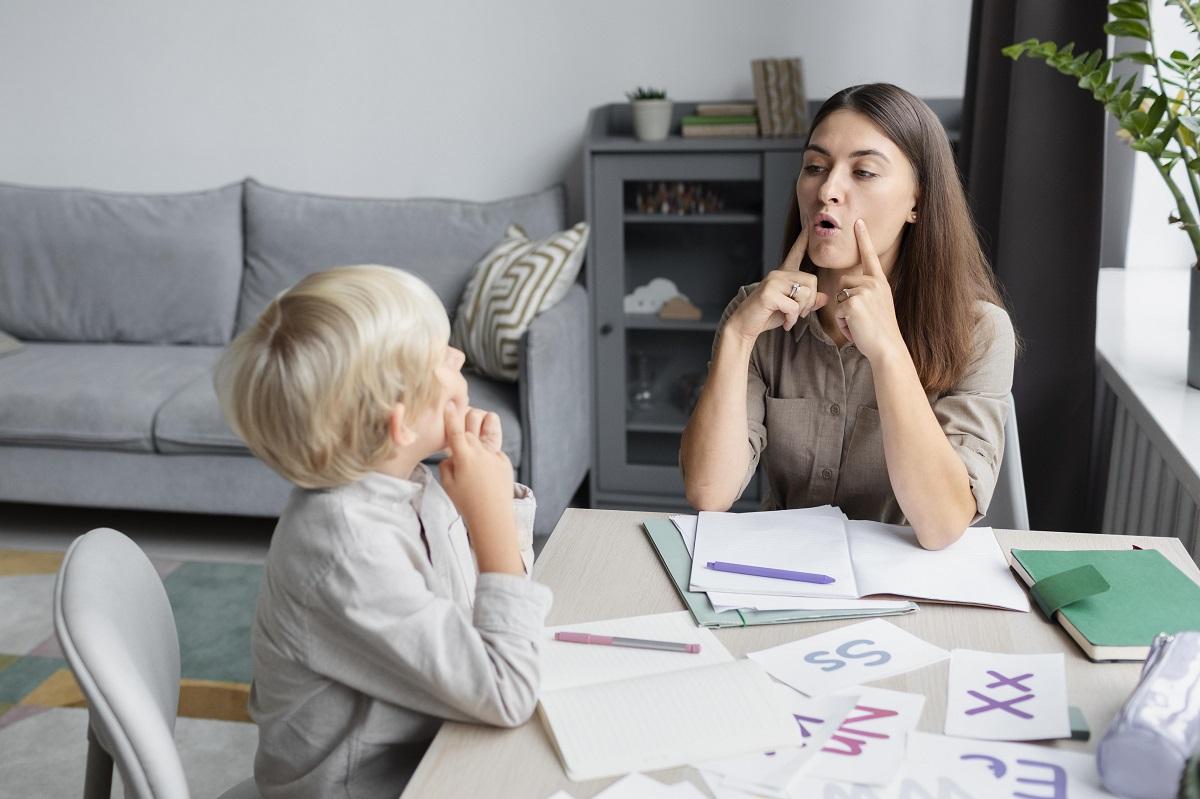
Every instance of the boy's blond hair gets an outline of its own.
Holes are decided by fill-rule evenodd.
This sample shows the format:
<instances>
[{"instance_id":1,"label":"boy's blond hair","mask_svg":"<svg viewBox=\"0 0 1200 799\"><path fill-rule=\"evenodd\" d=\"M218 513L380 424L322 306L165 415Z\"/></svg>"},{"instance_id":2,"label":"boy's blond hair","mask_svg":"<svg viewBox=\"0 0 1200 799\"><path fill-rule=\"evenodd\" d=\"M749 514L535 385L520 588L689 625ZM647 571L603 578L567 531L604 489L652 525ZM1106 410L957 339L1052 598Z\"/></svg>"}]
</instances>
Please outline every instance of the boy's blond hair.
<instances>
[{"instance_id":1,"label":"boy's blond hair","mask_svg":"<svg viewBox=\"0 0 1200 799\"><path fill-rule=\"evenodd\" d=\"M359 479L390 454L389 417L396 403L404 403L406 421L412 421L431 409L441 390L434 373L449 337L449 321L439 297L420 279L405 271L376 264L335 268L311 274L273 300L252 327L237 337L220 359L213 379L225 418L256 455L287 479L305 488L333 487Z\"/></svg>"}]
</instances>

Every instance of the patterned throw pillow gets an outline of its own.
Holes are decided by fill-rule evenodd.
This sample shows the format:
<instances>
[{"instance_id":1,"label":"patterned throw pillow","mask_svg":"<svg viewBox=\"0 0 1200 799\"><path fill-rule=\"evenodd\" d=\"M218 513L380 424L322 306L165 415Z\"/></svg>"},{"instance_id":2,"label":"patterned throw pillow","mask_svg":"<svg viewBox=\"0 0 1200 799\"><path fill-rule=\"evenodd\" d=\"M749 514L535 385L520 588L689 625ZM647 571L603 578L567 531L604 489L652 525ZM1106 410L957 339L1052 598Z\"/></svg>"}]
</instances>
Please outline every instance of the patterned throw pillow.
<instances>
[{"instance_id":1,"label":"patterned throw pillow","mask_svg":"<svg viewBox=\"0 0 1200 799\"><path fill-rule=\"evenodd\" d=\"M582 222L567 230L533 242L518 225L511 225L502 240L479 262L459 304L453 324L451 343L466 353L467 361L483 374L514 383L518 375L518 342L535 317L560 301L575 281L582 264L588 236L588 225Z\"/></svg>"}]
</instances>

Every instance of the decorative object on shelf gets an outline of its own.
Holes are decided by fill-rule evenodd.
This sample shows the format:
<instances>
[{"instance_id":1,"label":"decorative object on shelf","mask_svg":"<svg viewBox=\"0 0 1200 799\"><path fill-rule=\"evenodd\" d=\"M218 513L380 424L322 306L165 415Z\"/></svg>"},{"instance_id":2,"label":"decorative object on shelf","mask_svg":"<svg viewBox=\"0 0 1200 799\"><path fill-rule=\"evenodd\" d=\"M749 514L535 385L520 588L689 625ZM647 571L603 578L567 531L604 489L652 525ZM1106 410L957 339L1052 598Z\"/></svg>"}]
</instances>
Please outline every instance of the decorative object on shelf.
<instances>
[{"instance_id":1,"label":"decorative object on shelf","mask_svg":"<svg viewBox=\"0 0 1200 799\"><path fill-rule=\"evenodd\" d=\"M694 409L699 397L707 375L702 372L690 372L680 376L673 384L671 402L682 410L689 418Z\"/></svg>"},{"instance_id":2,"label":"decorative object on shelf","mask_svg":"<svg viewBox=\"0 0 1200 799\"><path fill-rule=\"evenodd\" d=\"M634 350L630 353L632 377L629 382L629 404L631 410L650 410L656 405L657 395L654 388L655 373L653 357L647 352L642 350Z\"/></svg>"},{"instance_id":3,"label":"decorative object on shelf","mask_svg":"<svg viewBox=\"0 0 1200 799\"><path fill-rule=\"evenodd\" d=\"M625 94L632 104L633 125L635 136L639 141L659 141L665 139L670 131L672 108L672 103L667 97L666 90L643 87L638 88Z\"/></svg>"},{"instance_id":4,"label":"decorative object on shelf","mask_svg":"<svg viewBox=\"0 0 1200 799\"><path fill-rule=\"evenodd\" d=\"M696 115L706 117L744 116L757 116L757 107L754 101L725 101L719 102L697 103L695 111Z\"/></svg>"},{"instance_id":5,"label":"decorative object on shelf","mask_svg":"<svg viewBox=\"0 0 1200 799\"><path fill-rule=\"evenodd\" d=\"M801 58L785 59L759 59L752 61L752 70L761 136L766 137L800 137L808 132L807 107Z\"/></svg>"},{"instance_id":6,"label":"decorative object on shelf","mask_svg":"<svg viewBox=\"0 0 1200 799\"><path fill-rule=\"evenodd\" d=\"M659 318L667 320L699 321L702 317L701 309L695 305L684 295L678 295L665 302L658 312Z\"/></svg>"},{"instance_id":7,"label":"decorative object on shelf","mask_svg":"<svg viewBox=\"0 0 1200 799\"><path fill-rule=\"evenodd\" d=\"M1200 389L1200 228L1197 217L1200 210L1200 57L1176 50L1165 56L1159 54L1147 0L1130 0L1109 5L1113 19L1104 26L1104 32L1117 38L1118 46L1123 38L1150 44L1148 53L1143 43L1137 50L1124 50L1105 60L1103 50L1074 54L1072 42L1061 48L1055 43L1031 39L1003 48L1003 54L1015 60L1024 56L1043 59L1051 66L1075 78L1119 121L1118 135L1134 149L1147 154L1170 191L1177 205L1176 215L1169 216L1167 223L1177 225L1188 235L1198 262L1192 269L1189 314L1188 385ZM1137 87L1137 73L1123 80L1109 75L1113 66L1118 61L1130 61L1151 69L1146 85ZM1167 4L1177 7L1186 27L1200 40L1200 9L1185 0L1167 0ZM1190 199L1171 173L1178 163L1184 167Z\"/></svg>"},{"instance_id":8,"label":"decorative object on shelf","mask_svg":"<svg viewBox=\"0 0 1200 799\"><path fill-rule=\"evenodd\" d=\"M659 277L653 279L648 283L638 287L632 292L624 297L624 310L626 314L641 313L657 314L666 302L681 295L678 288L674 282L668 279Z\"/></svg>"},{"instance_id":9,"label":"decorative object on shelf","mask_svg":"<svg viewBox=\"0 0 1200 799\"><path fill-rule=\"evenodd\" d=\"M690 182L648 182L640 185L635 196L635 204L638 212L646 214L687 215L714 213L722 212L725 206L724 199L715 188L706 184Z\"/></svg>"},{"instance_id":10,"label":"decorative object on shelf","mask_svg":"<svg viewBox=\"0 0 1200 799\"><path fill-rule=\"evenodd\" d=\"M461 299L453 321L451 342L465 352L468 362L482 373L499 380L515 382L518 376L518 351L520 339L537 315L558 303L576 281L586 251L589 229L587 223L581 222L571 228L539 240L532 240L519 225L510 225L503 239L479 261Z\"/></svg>"}]
</instances>

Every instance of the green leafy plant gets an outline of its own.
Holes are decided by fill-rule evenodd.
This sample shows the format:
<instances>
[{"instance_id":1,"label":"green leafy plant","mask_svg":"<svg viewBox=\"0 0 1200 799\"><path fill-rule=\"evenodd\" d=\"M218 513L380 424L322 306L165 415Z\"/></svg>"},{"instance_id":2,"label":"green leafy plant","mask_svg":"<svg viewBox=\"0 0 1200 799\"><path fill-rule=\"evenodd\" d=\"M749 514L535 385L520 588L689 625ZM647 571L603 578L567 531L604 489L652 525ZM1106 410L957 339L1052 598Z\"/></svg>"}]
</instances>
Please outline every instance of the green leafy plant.
<instances>
[{"instance_id":1,"label":"green leafy plant","mask_svg":"<svg viewBox=\"0 0 1200 799\"><path fill-rule=\"evenodd\" d=\"M1170 216L1169 223L1180 226L1189 237L1200 265L1200 227L1196 224L1200 207L1200 151L1197 146L1200 135L1200 51L1191 55L1178 49L1164 56L1157 51L1148 0L1129 0L1108 5L1111 20L1103 27L1106 33L1143 42L1140 49L1123 51L1106 60L1101 49L1075 55L1073 42L1060 47L1054 43L1031 39L1003 48L1003 54L1015 60L1023 56L1042 59L1063 73L1077 78L1081 88L1089 91L1120 123L1119 135L1134 149L1148 154L1177 204L1177 215ZM1176 7L1200 46L1200 2L1166 0L1167 5ZM1121 79L1110 76L1115 62L1128 61L1151 69L1147 85L1137 86L1137 74ZM1183 165L1190 199L1171 172L1179 164Z\"/></svg>"},{"instance_id":2,"label":"green leafy plant","mask_svg":"<svg viewBox=\"0 0 1200 799\"><path fill-rule=\"evenodd\" d=\"M667 94L665 89L659 89L648 87L638 87L634 90L625 93L629 101L648 100L663 100L667 98Z\"/></svg>"}]
</instances>

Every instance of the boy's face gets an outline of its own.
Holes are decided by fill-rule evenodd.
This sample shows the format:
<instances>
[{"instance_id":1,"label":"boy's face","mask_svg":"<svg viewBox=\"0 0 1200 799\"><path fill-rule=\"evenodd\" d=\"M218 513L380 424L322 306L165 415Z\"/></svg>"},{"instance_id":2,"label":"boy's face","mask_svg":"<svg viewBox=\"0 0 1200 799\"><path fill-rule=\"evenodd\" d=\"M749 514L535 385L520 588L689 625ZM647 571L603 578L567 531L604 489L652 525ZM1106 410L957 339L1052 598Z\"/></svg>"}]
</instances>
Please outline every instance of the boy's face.
<instances>
[{"instance_id":1,"label":"boy's face","mask_svg":"<svg viewBox=\"0 0 1200 799\"><path fill-rule=\"evenodd\" d=\"M444 415L447 404L453 400L464 413L469 404L468 387L461 370L465 362L465 355L461 350L447 345L435 370L435 376L440 388L439 396L434 406L422 419L418 432L423 441L428 443L430 454L447 447Z\"/></svg>"}]
</instances>

